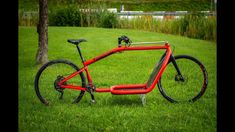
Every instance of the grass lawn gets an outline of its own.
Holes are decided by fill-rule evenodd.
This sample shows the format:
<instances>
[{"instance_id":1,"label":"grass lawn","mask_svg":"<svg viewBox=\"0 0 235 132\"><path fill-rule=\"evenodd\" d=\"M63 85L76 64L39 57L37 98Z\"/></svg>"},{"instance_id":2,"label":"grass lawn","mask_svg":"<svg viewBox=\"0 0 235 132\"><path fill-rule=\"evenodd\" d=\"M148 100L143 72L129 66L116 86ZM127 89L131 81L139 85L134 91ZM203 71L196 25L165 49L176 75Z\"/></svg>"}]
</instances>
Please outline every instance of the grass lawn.
<instances>
[{"instance_id":1,"label":"grass lawn","mask_svg":"<svg viewBox=\"0 0 235 132\"><path fill-rule=\"evenodd\" d=\"M136 30L113 29L93 28L67 27L49 27L49 42L48 47L49 51L48 55L50 60L57 59L66 59L71 61L81 67L82 66L75 46L68 43L66 39L73 38L84 38L89 41L81 44L82 53L87 60L92 58L117 46L117 38L123 35L127 35L133 42L142 41L154 41L165 40L175 46L174 55L185 54L193 56L201 61L207 69L209 78L209 83L206 92L203 97L194 103L190 103L172 104L162 97L156 85L154 90L146 95L147 101L143 107L139 95L112 95L109 93L95 93L96 104L89 105L90 97L87 93L79 104L72 104L71 100L61 102L51 106L46 106L41 103L37 97L34 88L34 78L40 66L35 65L35 59L38 43L38 39L36 27L19 27L19 38L18 42L19 50L19 67L19 131L84 131L84 132L91 131L157 131L216 131L216 69L216 44L212 42L171 35L140 31ZM146 82L155 64L161 56L162 51L143 51L139 52L134 51L115 54L90 66L89 70L93 80L97 87L108 87L118 84L129 84L142 83ZM73 91L74 95L78 95L78 91Z\"/></svg>"}]
</instances>

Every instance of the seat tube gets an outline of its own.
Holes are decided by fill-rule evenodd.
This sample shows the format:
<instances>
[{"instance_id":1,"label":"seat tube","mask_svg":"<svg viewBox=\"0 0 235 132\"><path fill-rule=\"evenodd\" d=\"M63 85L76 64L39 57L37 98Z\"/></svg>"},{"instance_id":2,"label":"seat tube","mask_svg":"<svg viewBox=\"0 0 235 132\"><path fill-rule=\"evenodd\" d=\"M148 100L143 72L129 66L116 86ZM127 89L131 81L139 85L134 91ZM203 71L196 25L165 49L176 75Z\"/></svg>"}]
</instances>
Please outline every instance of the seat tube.
<instances>
[{"instance_id":1,"label":"seat tube","mask_svg":"<svg viewBox=\"0 0 235 132\"><path fill-rule=\"evenodd\" d=\"M86 65L85 72L86 70L86 75L88 80L88 84L91 85L92 85L92 80L87 67Z\"/></svg>"},{"instance_id":2,"label":"seat tube","mask_svg":"<svg viewBox=\"0 0 235 132\"><path fill-rule=\"evenodd\" d=\"M82 61L83 64L85 61L84 57L83 57L79 46L78 45L76 46L79 53L79 55Z\"/></svg>"}]
</instances>

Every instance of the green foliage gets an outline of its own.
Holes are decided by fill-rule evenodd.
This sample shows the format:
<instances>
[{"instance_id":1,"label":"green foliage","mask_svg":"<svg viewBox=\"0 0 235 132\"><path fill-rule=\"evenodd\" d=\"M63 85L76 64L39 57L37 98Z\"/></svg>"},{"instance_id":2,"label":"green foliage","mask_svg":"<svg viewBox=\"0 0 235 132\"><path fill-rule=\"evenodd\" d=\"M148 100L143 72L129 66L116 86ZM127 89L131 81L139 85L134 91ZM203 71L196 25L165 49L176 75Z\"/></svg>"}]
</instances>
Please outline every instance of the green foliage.
<instances>
[{"instance_id":1,"label":"green foliage","mask_svg":"<svg viewBox=\"0 0 235 132\"><path fill-rule=\"evenodd\" d=\"M180 20L176 20L176 24L177 22L178 21L180 22L175 26L178 26L180 29L178 33L175 34L178 34L186 36L193 38L201 39L210 40L216 41L216 20L215 16L205 16L202 14L190 14L192 15L188 15L181 19Z\"/></svg>"},{"instance_id":2,"label":"green foliage","mask_svg":"<svg viewBox=\"0 0 235 132\"><path fill-rule=\"evenodd\" d=\"M81 14L77 7L73 5L74 6L69 5L71 6L66 6L65 8L61 8L52 13L49 14L49 25L58 26L81 26Z\"/></svg>"},{"instance_id":3,"label":"green foliage","mask_svg":"<svg viewBox=\"0 0 235 132\"><path fill-rule=\"evenodd\" d=\"M180 11L184 10L191 11L197 11L210 10L211 3L209 2L211 1L198 1L190 0L192 1L185 0L181 0L175 1L177 0L173 0L169 1L148 1L150 2L142 1L134 1L130 2L124 1L122 2L120 1L109 3L110 6L115 7L118 9L121 7L119 6L123 4L125 8L125 10L130 10L147 11ZM214 11L214 3L212 6L212 7Z\"/></svg>"},{"instance_id":4,"label":"green foliage","mask_svg":"<svg viewBox=\"0 0 235 132\"><path fill-rule=\"evenodd\" d=\"M118 23L117 16L116 14L107 12L106 10L105 12L101 13L99 19L99 27L108 28L116 28Z\"/></svg>"},{"instance_id":5,"label":"green foliage","mask_svg":"<svg viewBox=\"0 0 235 132\"><path fill-rule=\"evenodd\" d=\"M211 0L140 0L112 0L49 0L48 3L49 10L52 10L57 7L63 7L70 4L81 5L89 5L90 3L98 5L102 3L103 4L107 5L109 7L116 8L119 10L121 5L125 5L125 10L132 10L153 11L169 11L182 10L193 11L210 10L211 8ZM23 9L28 11L37 10L38 8L38 0L19 0L19 9L21 10ZM215 6L213 1L212 6L213 11L215 7Z\"/></svg>"},{"instance_id":6,"label":"green foliage","mask_svg":"<svg viewBox=\"0 0 235 132\"><path fill-rule=\"evenodd\" d=\"M108 12L105 8L106 7L97 7L92 6L88 8L82 9L80 7L72 5L61 8L60 8L54 11L53 13L49 14L49 25L52 26L73 26L92 27L98 27L111 28L115 28L117 24L117 18L116 14Z\"/></svg>"},{"instance_id":7,"label":"green foliage","mask_svg":"<svg viewBox=\"0 0 235 132\"><path fill-rule=\"evenodd\" d=\"M186 16L181 19L173 20L164 20L162 21L154 20L149 16L140 17L136 19L130 20L120 20L116 14L110 13L106 11L107 7L115 7L119 10L121 5L125 5L125 10L131 10L154 11L169 11L184 10L191 11L210 10L211 6L214 11L214 3L211 4L210 0L157 0L159 1L151 0L146 0L142 1L130 0L124 1L126 0L117 1L119 0L105 0L101 1L93 0L59 0L55 1L51 0L53 1L48 1L49 19L49 26L70 26L93 27L116 28L141 29L141 30L180 35L185 36L192 38L198 38L200 39L216 41L216 18L214 17L205 18L205 16L196 15L192 15ZM38 2L35 0L19 0L19 25L28 26L35 26L38 22L38 14L33 14L27 16L22 12L30 10L32 11L38 10ZM90 9L90 11L81 11L78 9ZM96 11L91 11L92 9L96 9Z\"/></svg>"},{"instance_id":8,"label":"green foliage","mask_svg":"<svg viewBox=\"0 0 235 132\"><path fill-rule=\"evenodd\" d=\"M19 11L18 14L19 18L18 16L18 25L22 25L27 26L37 25L38 23L38 19L39 21L38 17L38 13L36 12L29 12Z\"/></svg>"},{"instance_id":9,"label":"green foliage","mask_svg":"<svg viewBox=\"0 0 235 132\"><path fill-rule=\"evenodd\" d=\"M208 40L216 41L216 17L214 16L205 16L202 14L190 14L192 15L181 16L180 18L176 19L168 19L166 18L162 20L157 20L153 18L150 16L144 16L129 20L127 19L119 20L119 23L118 28L138 29L148 31L158 32L163 33L172 34L190 37L190 38L194 38Z\"/></svg>"},{"instance_id":10,"label":"green foliage","mask_svg":"<svg viewBox=\"0 0 235 132\"><path fill-rule=\"evenodd\" d=\"M185 35L189 25L189 20L185 18L181 18L181 19L175 21L176 24L173 26L178 27L178 31L176 28L176 35L177 33L181 35Z\"/></svg>"}]
</instances>

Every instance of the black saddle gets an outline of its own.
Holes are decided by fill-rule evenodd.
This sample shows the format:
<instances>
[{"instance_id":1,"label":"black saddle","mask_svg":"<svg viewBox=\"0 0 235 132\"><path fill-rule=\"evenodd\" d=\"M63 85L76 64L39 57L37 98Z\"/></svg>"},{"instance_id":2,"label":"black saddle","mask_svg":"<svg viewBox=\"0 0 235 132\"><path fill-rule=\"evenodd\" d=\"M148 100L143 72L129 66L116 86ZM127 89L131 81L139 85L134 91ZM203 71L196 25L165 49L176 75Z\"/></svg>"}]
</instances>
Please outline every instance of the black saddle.
<instances>
[{"instance_id":1,"label":"black saddle","mask_svg":"<svg viewBox=\"0 0 235 132\"><path fill-rule=\"evenodd\" d=\"M67 41L70 43L77 45L82 42L87 42L87 40L83 39L68 39Z\"/></svg>"}]
</instances>

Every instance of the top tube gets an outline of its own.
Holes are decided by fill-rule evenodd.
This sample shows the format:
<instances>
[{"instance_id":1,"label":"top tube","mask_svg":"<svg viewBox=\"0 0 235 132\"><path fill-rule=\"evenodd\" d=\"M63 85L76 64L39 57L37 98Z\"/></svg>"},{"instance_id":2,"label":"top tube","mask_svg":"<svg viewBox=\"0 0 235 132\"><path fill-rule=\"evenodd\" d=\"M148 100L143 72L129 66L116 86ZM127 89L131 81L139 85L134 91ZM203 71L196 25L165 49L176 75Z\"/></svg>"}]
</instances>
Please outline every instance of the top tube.
<instances>
[{"instance_id":1,"label":"top tube","mask_svg":"<svg viewBox=\"0 0 235 132\"><path fill-rule=\"evenodd\" d=\"M164 44L166 45L152 46L137 46L129 47L123 46L115 48L96 57L92 59L88 60L83 63L85 67L86 66L89 65L97 61L110 55L118 52L125 51L143 50L153 50L166 49L168 51L170 49L170 45L167 43Z\"/></svg>"},{"instance_id":2,"label":"top tube","mask_svg":"<svg viewBox=\"0 0 235 132\"><path fill-rule=\"evenodd\" d=\"M149 44L165 44L169 42L165 41L157 41L155 42L135 42L130 44L132 45L136 45Z\"/></svg>"}]
</instances>

